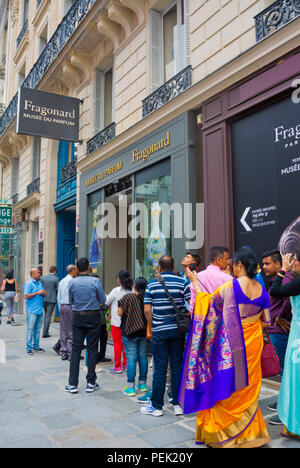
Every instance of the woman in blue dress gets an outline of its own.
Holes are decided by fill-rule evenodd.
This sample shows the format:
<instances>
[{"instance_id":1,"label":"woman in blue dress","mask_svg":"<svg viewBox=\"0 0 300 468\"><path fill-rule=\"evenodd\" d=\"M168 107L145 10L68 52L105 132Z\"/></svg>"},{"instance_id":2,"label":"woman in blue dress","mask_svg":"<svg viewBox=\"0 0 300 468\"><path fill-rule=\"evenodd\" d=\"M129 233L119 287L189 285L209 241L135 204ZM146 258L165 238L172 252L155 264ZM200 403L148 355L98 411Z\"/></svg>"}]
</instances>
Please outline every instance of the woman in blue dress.
<instances>
[{"instance_id":1,"label":"woman in blue dress","mask_svg":"<svg viewBox=\"0 0 300 468\"><path fill-rule=\"evenodd\" d=\"M291 256L290 254L283 256L283 264L282 269L277 275L270 292L271 296L282 297L291 297L293 317L286 356L284 370L278 404L278 416L284 425L284 429L281 435L287 437L300 440L300 346L300 248ZM296 278L287 285L281 285L286 272L291 269Z\"/></svg>"}]
</instances>

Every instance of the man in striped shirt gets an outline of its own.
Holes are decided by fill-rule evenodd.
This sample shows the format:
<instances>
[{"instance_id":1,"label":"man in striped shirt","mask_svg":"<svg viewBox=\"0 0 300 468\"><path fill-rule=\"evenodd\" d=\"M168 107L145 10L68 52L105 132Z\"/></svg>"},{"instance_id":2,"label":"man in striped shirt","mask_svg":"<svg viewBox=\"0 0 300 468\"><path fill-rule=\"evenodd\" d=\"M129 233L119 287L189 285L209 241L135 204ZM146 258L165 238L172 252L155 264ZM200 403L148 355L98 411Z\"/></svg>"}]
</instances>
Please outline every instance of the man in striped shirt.
<instances>
[{"instance_id":1,"label":"man in striped shirt","mask_svg":"<svg viewBox=\"0 0 300 468\"><path fill-rule=\"evenodd\" d=\"M152 350L154 362L154 369L152 395L151 404L146 407L141 409L142 414L156 416L163 416L162 411L164 400L168 362L170 360L173 402L175 415L179 415L183 413L183 409L179 406L177 398L180 380L184 346L184 336L179 335L176 317L176 311L170 302L162 285L157 278L148 283L144 299L145 309L145 313L147 320L152 326ZM179 277L174 272L174 261L172 257L164 256L159 261L158 274L162 277L165 282L166 286L174 300L179 307L184 307L185 301L189 302L191 295L188 279Z\"/></svg>"}]
</instances>

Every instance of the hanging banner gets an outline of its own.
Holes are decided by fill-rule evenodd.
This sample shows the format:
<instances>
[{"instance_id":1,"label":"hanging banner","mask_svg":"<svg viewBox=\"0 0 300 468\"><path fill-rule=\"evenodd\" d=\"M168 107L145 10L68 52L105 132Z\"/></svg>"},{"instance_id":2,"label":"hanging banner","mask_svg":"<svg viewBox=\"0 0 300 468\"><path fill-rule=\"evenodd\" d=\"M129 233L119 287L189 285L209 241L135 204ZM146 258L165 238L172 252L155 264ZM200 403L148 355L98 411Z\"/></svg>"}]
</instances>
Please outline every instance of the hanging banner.
<instances>
[{"instance_id":1,"label":"hanging banner","mask_svg":"<svg viewBox=\"0 0 300 468\"><path fill-rule=\"evenodd\" d=\"M75 98L54 94L27 88L20 88L18 96L17 133L26 135L42 137L58 140L77 142L79 141L79 112L80 100Z\"/></svg>"}]
</instances>

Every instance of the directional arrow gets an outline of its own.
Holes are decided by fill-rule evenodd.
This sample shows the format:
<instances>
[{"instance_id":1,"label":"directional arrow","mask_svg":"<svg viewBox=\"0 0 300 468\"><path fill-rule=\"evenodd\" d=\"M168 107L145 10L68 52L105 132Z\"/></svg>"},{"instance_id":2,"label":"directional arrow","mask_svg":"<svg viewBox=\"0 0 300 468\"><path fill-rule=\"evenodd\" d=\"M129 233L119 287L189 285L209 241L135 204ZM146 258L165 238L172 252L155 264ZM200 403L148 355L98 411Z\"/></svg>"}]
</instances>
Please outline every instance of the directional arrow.
<instances>
[{"instance_id":1,"label":"directional arrow","mask_svg":"<svg viewBox=\"0 0 300 468\"><path fill-rule=\"evenodd\" d=\"M247 232L252 232L252 230L245 220L248 214L251 209L251 207L247 207L243 214L243 215L240 221L244 227Z\"/></svg>"}]
</instances>

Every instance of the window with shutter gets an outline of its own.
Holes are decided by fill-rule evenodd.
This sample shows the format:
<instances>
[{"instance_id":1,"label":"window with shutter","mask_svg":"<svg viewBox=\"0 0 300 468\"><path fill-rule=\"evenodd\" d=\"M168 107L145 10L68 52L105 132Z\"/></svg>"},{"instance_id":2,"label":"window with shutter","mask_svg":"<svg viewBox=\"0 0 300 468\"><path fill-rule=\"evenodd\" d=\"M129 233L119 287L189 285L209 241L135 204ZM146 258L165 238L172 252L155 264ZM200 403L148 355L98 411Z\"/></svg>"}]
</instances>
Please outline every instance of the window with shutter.
<instances>
[{"instance_id":1,"label":"window with shutter","mask_svg":"<svg viewBox=\"0 0 300 468\"><path fill-rule=\"evenodd\" d=\"M150 10L149 20L150 38L149 36L150 46L150 92L153 92L157 89L162 85L164 81L163 72L163 37L162 18L162 14L154 10Z\"/></svg>"},{"instance_id":2,"label":"window with shutter","mask_svg":"<svg viewBox=\"0 0 300 468\"><path fill-rule=\"evenodd\" d=\"M114 69L113 67L104 72L98 69L95 69L94 76L94 134L97 134L112 123L113 119L113 114L114 80L114 75L113 71Z\"/></svg>"},{"instance_id":3,"label":"window with shutter","mask_svg":"<svg viewBox=\"0 0 300 468\"><path fill-rule=\"evenodd\" d=\"M11 195L13 198L13 196L18 194L19 186L19 159L17 158L13 158L12 161L12 168L11 187Z\"/></svg>"},{"instance_id":4,"label":"window with shutter","mask_svg":"<svg viewBox=\"0 0 300 468\"><path fill-rule=\"evenodd\" d=\"M161 86L190 64L189 11L189 0L174 0L162 11L150 10L149 22L150 36L150 89L151 93Z\"/></svg>"},{"instance_id":5,"label":"window with shutter","mask_svg":"<svg viewBox=\"0 0 300 468\"><path fill-rule=\"evenodd\" d=\"M33 137L33 144L32 163L32 180L34 180L40 177L40 168L41 148L41 138L37 137Z\"/></svg>"}]
</instances>

